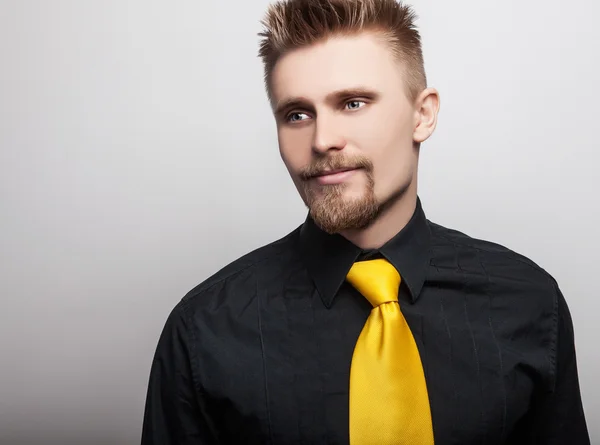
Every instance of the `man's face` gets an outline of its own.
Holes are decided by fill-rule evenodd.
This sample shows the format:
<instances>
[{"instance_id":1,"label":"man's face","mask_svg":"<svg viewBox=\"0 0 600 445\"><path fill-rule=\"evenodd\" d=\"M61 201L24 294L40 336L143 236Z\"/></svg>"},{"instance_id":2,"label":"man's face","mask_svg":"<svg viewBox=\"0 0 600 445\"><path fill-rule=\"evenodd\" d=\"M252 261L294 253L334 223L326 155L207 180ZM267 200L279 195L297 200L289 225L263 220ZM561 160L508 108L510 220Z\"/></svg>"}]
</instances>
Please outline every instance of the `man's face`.
<instances>
[{"instance_id":1,"label":"man's face","mask_svg":"<svg viewBox=\"0 0 600 445\"><path fill-rule=\"evenodd\" d=\"M413 136L418 117L415 107L407 97L402 67L386 44L374 34L364 33L351 37L335 37L308 47L297 49L283 56L277 63L272 74L272 90L281 156L301 196L315 221L324 230L331 233L367 227L376 217L384 206L396 199L416 180L418 153Z\"/></svg>"}]
</instances>

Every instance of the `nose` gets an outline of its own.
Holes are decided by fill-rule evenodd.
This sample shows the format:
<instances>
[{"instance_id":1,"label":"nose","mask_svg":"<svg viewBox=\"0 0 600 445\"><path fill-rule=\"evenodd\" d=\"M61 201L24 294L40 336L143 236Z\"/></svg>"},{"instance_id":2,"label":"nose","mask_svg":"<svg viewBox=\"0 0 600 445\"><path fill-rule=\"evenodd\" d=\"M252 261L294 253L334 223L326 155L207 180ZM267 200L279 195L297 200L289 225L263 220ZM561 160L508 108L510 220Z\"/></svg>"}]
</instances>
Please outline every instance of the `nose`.
<instances>
[{"instance_id":1,"label":"nose","mask_svg":"<svg viewBox=\"0 0 600 445\"><path fill-rule=\"evenodd\" d=\"M321 116L315 120L314 133L312 145L313 149L316 153L323 154L331 150L342 150L346 145L346 141L342 134L341 129L336 124L334 119L326 119Z\"/></svg>"}]
</instances>

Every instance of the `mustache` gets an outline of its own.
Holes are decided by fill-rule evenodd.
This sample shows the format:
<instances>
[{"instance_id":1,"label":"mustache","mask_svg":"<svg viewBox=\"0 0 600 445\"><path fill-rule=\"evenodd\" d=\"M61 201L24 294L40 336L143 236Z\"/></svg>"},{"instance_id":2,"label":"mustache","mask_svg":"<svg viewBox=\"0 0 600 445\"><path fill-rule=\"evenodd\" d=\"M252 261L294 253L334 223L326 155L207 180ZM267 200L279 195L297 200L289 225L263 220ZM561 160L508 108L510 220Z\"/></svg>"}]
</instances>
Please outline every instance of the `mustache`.
<instances>
[{"instance_id":1,"label":"mustache","mask_svg":"<svg viewBox=\"0 0 600 445\"><path fill-rule=\"evenodd\" d=\"M299 176L302 180L306 181L323 174L328 171L339 170L363 169L370 173L373 169L373 163L367 158L360 156L347 157L341 156L336 156L334 157L325 157L319 158L309 165L300 170Z\"/></svg>"}]
</instances>

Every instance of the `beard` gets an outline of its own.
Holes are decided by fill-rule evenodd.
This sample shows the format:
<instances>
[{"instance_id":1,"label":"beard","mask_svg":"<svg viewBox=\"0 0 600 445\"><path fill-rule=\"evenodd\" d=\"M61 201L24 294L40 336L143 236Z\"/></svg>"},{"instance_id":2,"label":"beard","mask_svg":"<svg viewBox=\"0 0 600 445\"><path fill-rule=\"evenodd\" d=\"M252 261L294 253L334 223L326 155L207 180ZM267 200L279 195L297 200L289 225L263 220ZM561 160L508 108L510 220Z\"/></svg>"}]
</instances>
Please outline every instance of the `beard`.
<instances>
[{"instance_id":1,"label":"beard","mask_svg":"<svg viewBox=\"0 0 600 445\"><path fill-rule=\"evenodd\" d=\"M340 156L335 157L319 158L312 164L304 169L300 175L303 182L304 199L312 219L321 229L330 234L338 233L347 230L359 230L368 227L378 216L382 207L376 198L374 190L373 165L369 160L363 157L344 158ZM348 184L316 185L312 178L327 169L332 170L354 168L363 170L367 177L366 189L361 197L349 198L343 196Z\"/></svg>"}]
</instances>

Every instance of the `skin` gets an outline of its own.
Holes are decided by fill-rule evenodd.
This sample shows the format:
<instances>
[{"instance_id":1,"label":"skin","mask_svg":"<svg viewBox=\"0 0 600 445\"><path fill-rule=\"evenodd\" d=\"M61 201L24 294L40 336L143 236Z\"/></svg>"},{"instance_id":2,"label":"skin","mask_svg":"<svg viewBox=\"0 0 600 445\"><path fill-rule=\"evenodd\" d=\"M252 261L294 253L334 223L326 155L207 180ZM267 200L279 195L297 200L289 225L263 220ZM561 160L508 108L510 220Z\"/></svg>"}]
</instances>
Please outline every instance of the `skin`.
<instances>
[{"instance_id":1,"label":"skin","mask_svg":"<svg viewBox=\"0 0 600 445\"><path fill-rule=\"evenodd\" d=\"M393 54L388 45L375 32L363 32L353 36L336 36L286 53L275 65L271 79L274 115L276 120L280 154L296 187L316 223L329 233L338 233L363 249L379 248L401 230L408 222L416 209L419 147L435 130L439 108L439 95L433 88L424 89L413 101L408 98L403 65ZM330 174L334 171L349 170L340 174Z\"/></svg>"}]
</instances>

